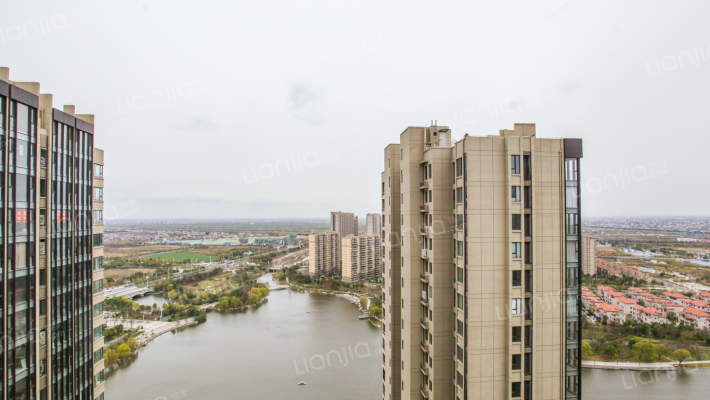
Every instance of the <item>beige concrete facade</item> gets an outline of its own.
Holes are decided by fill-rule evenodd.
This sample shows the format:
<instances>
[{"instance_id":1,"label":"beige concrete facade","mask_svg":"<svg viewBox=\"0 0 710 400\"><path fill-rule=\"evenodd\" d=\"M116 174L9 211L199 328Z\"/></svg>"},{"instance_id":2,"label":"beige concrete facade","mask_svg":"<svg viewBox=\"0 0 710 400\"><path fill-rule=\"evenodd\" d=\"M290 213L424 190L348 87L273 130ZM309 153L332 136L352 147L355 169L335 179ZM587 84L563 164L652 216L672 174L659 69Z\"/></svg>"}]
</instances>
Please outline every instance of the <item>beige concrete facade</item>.
<instances>
[{"instance_id":1,"label":"beige concrete facade","mask_svg":"<svg viewBox=\"0 0 710 400\"><path fill-rule=\"evenodd\" d=\"M385 150L384 164L386 169L382 174L382 220L383 224L382 249L382 282L383 294L382 317L384 321L383 326L383 398L397 400L401 398L402 367L401 320L402 305L401 296L401 228L400 161L400 144L390 144Z\"/></svg>"},{"instance_id":2,"label":"beige concrete facade","mask_svg":"<svg viewBox=\"0 0 710 400\"><path fill-rule=\"evenodd\" d=\"M339 232L332 231L324 232L319 232L313 231L309 236L309 275L320 280L327 277L334 277L340 273L341 263L341 237Z\"/></svg>"},{"instance_id":3,"label":"beige concrete facade","mask_svg":"<svg viewBox=\"0 0 710 400\"><path fill-rule=\"evenodd\" d=\"M366 234L371 235L381 236L381 233L383 230L381 214L372 214L370 213L366 215Z\"/></svg>"},{"instance_id":4,"label":"beige concrete facade","mask_svg":"<svg viewBox=\"0 0 710 400\"><path fill-rule=\"evenodd\" d=\"M353 235L357 236L359 234L358 223L358 217L352 213L340 212L331 212L330 223L330 230L338 232L342 237Z\"/></svg>"},{"instance_id":5,"label":"beige concrete facade","mask_svg":"<svg viewBox=\"0 0 710 400\"><path fill-rule=\"evenodd\" d=\"M357 236L349 235L342 239L342 281L350 283L358 283L370 280L374 280L380 278L381 248L381 240L379 235L365 235Z\"/></svg>"},{"instance_id":6,"label":"beige concrete facade","mask_svg":"<svg viewBox=\"0 0 710 400\"><path fill-rule=\"evenodd\" d=\"M582 270L583 274L593 276L597 274L596 255L596 251L597 239L593 237L586 235L582 235Z\"/></svg>"},{"instance_id":7,"label":"beige concrete facade","mask_svg":"<svg viewBox=\"0 0 710 400\"><path fill-rule=\"evenodd\" d=\"M452 145L448 126L410 127L400 135L400 145L389 145L385 151L385 171L382 176L383 196L383 216L387 219L397 211L388 208L392 196L388 190L395 167L400 174L399 231L385 223L385 236L400 234L400 283L388 279L395 267L385 240L384 297L388 303L384 310L399 310L402 325L400 332L401 365L391 366L385 350L383 378L383 399L423 399L578 399L579 349L576 290L566 291L567 287L578 287L577 253L565 258L565 252L579 243L577 231L565 225L565 218L578 222L578 217L566 217L565 193L578 188L565 180L565 139L537 139L533 124L516 124L514 130L502 130L498 136L467 137ZM385 345L397 335L386 325L383 331ZM566 212L578 212L578 194L573 194L568 201L576 206ZM388 291L394 286L401 287L401 297L392 296ZM393 167L390 160L394 149L399 163ZM571 373L570 392L566 392L565 385ZM393 380L397 368L401 374L400 381ZM566 339L565 327L571 329L570 340Z\"/></svg>"}]
</instances>

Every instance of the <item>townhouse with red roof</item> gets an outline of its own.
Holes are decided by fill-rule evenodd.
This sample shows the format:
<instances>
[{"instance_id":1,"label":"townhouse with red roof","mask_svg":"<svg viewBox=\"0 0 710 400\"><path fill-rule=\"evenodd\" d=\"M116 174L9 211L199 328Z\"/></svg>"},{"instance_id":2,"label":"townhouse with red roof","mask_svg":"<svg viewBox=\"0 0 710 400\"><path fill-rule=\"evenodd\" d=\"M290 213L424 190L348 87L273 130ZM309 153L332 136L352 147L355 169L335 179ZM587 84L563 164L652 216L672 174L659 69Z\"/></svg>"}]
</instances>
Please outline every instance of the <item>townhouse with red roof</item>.
<instances>
[{"instance_id":1,"label":"townhouse with red roof","mask_svg":"<svg viewBox=\"0 0 710 400\"><path fill-rule=\"evenodd\" d=\"M626 316L621 308L619 307L604 303L600 303L597 307L595 311L595 316L601 321L605 315L608 317L608 322L612 322L622 324L626 321Z\"/></svg>"},{"instance_id":2,"label":"townhouse with red roof","mask_svg":"<svg viewBox=\"0 0 710 400\"><path fill-rule=\"evenodd\" d=\"M680 300L687 299L688 299L688 297L679 293L669 292L665 292L663 293L668 299L668 300L672 301L678 304L682 304Z\"/></svg>"},{"instance_id":3,"label":"townhouse with red roof","mask_svg":"<svg viewBox=\"0 0 710 400\"><path fill-rule=\"evenodd\" d=\"M710 292L702 291L697 295L698 299L710 303Z\"/></svg>"},{"instance_id":4,"label":"townhouse with red roof","mask_svg":"<svg viewBox=\"0 0 710 400\"><path fill-rule=\"evenodd\" d=\"M690 299L681 299L680 302L683 306L688 307L692 307L710 313L710 304L707 303L703 301Z\"/></svg>"},{"instance_id":5,"label":"townhouse with red roof","mask_svg":"<svg viewBox=\"0 0 710 400\"><path fill-rule=\"evenodd\" d=\"M650 324L654 323L658 323L663 324L667 323L667 318L659 311L655 309L637 305L632 307L632 316L637 322Z\"/></svg>"},{"instance_id":6,"label":"townhouse with red roof","mask_svg":"<svg viewBox=\"0 0 710 400\"><path fill-rule=\"evenodd\" d=\"M710 313L690 307L686 307L679 315L681 323L692 326L696 327L698 329L703 330L710 329Z\"/></svg>"}]
</instances>

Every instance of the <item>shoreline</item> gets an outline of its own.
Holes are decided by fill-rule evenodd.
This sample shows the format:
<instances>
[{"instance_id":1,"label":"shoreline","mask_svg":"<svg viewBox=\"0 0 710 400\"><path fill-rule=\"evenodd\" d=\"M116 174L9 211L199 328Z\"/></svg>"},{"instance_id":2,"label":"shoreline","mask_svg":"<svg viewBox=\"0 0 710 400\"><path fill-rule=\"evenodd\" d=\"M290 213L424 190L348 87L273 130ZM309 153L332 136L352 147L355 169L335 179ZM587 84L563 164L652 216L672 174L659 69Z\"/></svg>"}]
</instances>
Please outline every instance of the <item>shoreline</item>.
<instances>
[{"instance_id":1,"label":"shoreline","mask_svg":"<svg viewBox=\"0 0 710 400\"><path fill-rule=\"evenodd\" d=\"M582 367L592 369L617 370L646 371L674 371L683 368L693 366L693 368L706 368L710 367L710 361L690 361L681 363L677 362L647 363L621 362L582 361Z\"/></svg>"}]
</instances>

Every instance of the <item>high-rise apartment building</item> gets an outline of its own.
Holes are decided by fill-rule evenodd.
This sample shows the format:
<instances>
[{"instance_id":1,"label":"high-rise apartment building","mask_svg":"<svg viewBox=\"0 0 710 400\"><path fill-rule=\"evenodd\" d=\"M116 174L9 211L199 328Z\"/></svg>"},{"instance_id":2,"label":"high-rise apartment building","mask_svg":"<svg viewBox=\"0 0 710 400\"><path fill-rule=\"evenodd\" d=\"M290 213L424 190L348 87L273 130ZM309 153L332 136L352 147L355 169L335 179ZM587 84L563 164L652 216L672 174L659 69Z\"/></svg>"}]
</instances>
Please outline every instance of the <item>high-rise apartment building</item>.
<instances>
[{"instance_id":1,"label":"high-rise apartment building","mask_svg":"<svg viewBox=\"0 0 710 400\"><path fill-rule=\"evenodd\" d=\"M357 236L359 232L358 227L358 217L352 213L338 212L331 212L330 226L330 230L340 233L341 237L344 237L349 235L353 235Z\"/></svg>"},{"instance_id":2,"label":"high-rise apartment building","mask_svg":"<svg viewBox=\"0 0 710 400\"><path fill-rule=\"evenodd\" d=\"M53 108L52 94L40 94L39 84L34 82L11 82L8 68L0 68L0 139L2 146L0 165L0 184L2 207L0 222L2 237L2 292L4 303L0 324L6 334L2 346L4 361L0 362L3 378L0 388L0 399L103 399L103 345L102 286L103 272L101 268L103 221L103 151L94 148L94 116L75 114L74 106L64 106L63 111Z\"/></svg>"},{"instance_id":3,"label":"high-rise apartment building","mask_svg":"<svg viewBox=\"0 0 710 400\"><path fill-rule=\"evenodd\" d=\"M582 274L593 276L597 274L596 255L596 251L597 239L588 235L582 235L582 247L581 245L582 252Z\"/></svg>"},{"instance_id":4,"label":"high-rise apartment building","mask_svg":"<svg viewBox=\"0 0 710 400\"><path fill-rule=\"evenodd\" d=\"M383 243L383 313L385 321L383 328L383 399L395 399L539 399L580 399L581 345L580 324L580 217L579 162L582 155L581 139L538 139L534 124L515 124L514 130L501 130L499 136L466 137L452 144L450 129L444 126L410 127L400 135L400 142L385 148L385 170L382 175Z\"/></svg>"},{"instance_id":5,"label":"high-rise apartment building","mask_svg":"<svg viewBox=\"0 0 710 400\"><path fill-rule=\"evenodd\" d=\"M348 235L342 239L342 281L350 283L357 283L376 279L380 277L381 250L381 239L379 235L366 235L358 236Z\"/></svg>"},{"instance_id":6,"label":"high-rise apartment building","mask_svg":"<svg viewBox=\"0 0 710 400\"><path fill-rule=\"evenodd\" d=\"M401 344L402 324L401 313L403 307L401 297L403 282L401 274L402 266L401 250L402 224L400 185L400 144L391 144L385 148L384 161L385 169L381 176L382 210L383 231L382 238L382 287L383 291L382 302L383 334L383 398L389 400L401 400L402 376L403 372L402 355L403 348Z\"/></svg>"},{"instance_id":7,"label":"high-rise apartment building","mask_svg":"<svg viewBox=\"0 0 710 400\"><path fill-rule=\"evenodd\" d=\"M366 234L370 235L374 235L381 236L382 226L382 220L380 214L366 214Z\"/></svg>"},{"instance_id":8,"label":"high-rise apartment building","mask_svg":"<svg viewBox=\"0 0 710 400\"><path fill-rule=\"evenodd\" d=\"M317 279L332 277L340 273L341 263L341 238L340 233L335 231L321 232L313 231L309 236L309 275Z\"/></svg>"}]
</instances>

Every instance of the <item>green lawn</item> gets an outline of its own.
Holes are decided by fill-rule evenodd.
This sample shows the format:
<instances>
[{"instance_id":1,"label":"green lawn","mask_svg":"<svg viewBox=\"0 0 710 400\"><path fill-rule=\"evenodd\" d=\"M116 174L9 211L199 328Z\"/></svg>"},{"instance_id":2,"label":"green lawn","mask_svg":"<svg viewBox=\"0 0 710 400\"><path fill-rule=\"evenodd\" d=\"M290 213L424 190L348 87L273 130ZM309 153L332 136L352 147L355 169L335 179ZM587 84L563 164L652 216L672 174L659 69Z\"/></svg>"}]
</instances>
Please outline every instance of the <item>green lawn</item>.
<instances>
[{"instance_id":1,"label":"green lawn","mask_svg":"<svg viewBox=\"0 0 710 400\"><path fill-rule=\"evenodd\" d=\"M158 259L180 261L189 260L193 261L195 260L204 261L210 261L210 256L208 255L198 253L178 252L172 252L168 253L157 254L141 257L146 258ZM217 257L211 257L216 261Z\"/></svg>"}]
</instances>

